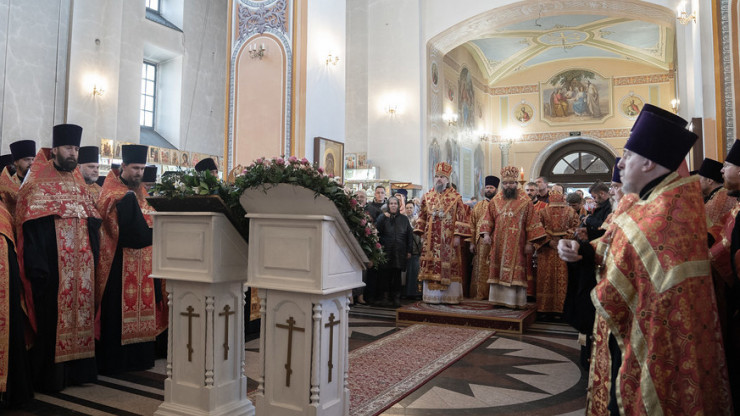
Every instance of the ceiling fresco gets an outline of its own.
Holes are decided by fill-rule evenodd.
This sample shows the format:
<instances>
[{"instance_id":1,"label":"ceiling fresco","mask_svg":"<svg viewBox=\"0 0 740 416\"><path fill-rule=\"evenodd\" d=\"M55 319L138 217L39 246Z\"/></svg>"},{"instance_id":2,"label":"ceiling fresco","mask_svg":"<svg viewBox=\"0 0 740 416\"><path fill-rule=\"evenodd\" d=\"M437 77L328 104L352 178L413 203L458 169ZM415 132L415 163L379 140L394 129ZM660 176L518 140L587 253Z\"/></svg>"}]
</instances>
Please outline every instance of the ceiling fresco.
<instances>
[{"instance_id":1,"label":"ceiling fresco","mask_svg":"<svg viewBox=\"0 0 740 416\"><path fill-rule=\"evenodd\" d=\"M631 61L649 65L661 70L672 70L674 62L674 29L666 25L620 17L613 17L598 15L560 15L541 17L505 26L463 44L475 58L482 72L492 85L517 72L537 65L550 63L554 61L593 58L607 58Z\"/></svg>"}]
</instances>

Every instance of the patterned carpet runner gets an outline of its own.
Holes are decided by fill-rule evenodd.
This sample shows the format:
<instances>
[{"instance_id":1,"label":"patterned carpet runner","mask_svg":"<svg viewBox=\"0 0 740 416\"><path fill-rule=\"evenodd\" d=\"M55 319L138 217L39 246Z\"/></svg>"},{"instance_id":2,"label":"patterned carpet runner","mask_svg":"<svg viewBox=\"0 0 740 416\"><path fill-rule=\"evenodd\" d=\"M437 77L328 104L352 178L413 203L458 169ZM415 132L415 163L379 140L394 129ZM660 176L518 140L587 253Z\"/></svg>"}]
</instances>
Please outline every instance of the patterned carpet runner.
<instances>
[{"instance_id":1,"label":"patterned carpet runner","mask_svg":"<svg viewBox=\"0 0 740 416\"><path fill-rule=\"evenodd\" d=\"M412 392L431 378L449 366L493 335L494 331L449 327L415 325L350 352L349 357L350 416L369 416L378 414Z\"/></svg>"}]
</instances>

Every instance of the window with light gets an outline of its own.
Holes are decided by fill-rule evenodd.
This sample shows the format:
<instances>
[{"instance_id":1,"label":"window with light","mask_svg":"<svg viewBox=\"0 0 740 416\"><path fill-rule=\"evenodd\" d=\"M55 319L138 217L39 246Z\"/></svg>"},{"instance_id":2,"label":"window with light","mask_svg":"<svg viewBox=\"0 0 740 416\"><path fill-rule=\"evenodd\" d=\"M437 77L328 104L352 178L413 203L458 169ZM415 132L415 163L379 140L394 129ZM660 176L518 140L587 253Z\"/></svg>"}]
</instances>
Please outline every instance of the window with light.
<instances>
[{"instance_id":1,"label":"window with light","mask_svg":"<svg viewBox=\"0 0 740 416\"><path fill-rule=\"evenodd\" d=\"M159 0L145 0L146 6L146 8L159 12Z\"/></svg>"},{"instance_id":2,"label":"window with light","mask_svg":"<svg viewBox=\"0 0 740 416\"><path fill-rule=\"evenodd\" d=\"M142 68L141 100L140 113L140 126L147 127L153 128L154 126L155 102L156 98L157 67L155 64L144 62Z\"/></svg>"}]
</instances>

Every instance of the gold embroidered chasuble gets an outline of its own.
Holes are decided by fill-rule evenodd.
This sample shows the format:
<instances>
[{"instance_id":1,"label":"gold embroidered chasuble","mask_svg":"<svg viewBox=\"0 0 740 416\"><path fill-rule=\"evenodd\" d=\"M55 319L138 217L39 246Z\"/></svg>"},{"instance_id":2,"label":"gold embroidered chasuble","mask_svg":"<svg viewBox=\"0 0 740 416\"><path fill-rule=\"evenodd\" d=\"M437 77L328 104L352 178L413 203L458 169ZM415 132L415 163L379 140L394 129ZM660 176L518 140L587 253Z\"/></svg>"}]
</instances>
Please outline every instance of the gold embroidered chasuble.
<instances>
[{"instance_id":1,"label":"gold embroidered chasuble","mask_svg":"<svg viewBox=\"0 0 740 416\"><path fill-rule=\"evenodd\" d=\"M140 249L122 248L123 261L122 272L122 325L121 344L125 345L135 343L153 341L159 331L156 318L155 289L153 280L149 277L152 271L152 245ZM121 180L119 174L111 170L106 178L97 205L103 216L103 223L101 231L101 249L100 260L96 273L96 294L95 299L96 321L96 335L100 330L100 307L117 248L119 236L118 216L116 205L130 189ZM149 227L153 226L151 214L154 210L145 199L147 195L144 185L140 185L135 191L139 207Z\"/></svg>"},{"instance_id":2,"label":"gold embroidered chasuble","mask_svg":"<svg viewBox=\"0 0 740 416\"><path fill-rule=\"evenodd\" d=\"M646 200L642 200L634 193L623 197L604 236L596 241L597 264L604 265L604 275L591 294L597 312L594 330L594 345L591 363L587 415L608 415L611 383L611 359L609 349L609 338L612 334L620 347L622 362L616 382L617 400L621 414L636 415L728 415L731 408L726 366L719 327L708 256L703 201L697 177L681 178L674 172L659 183Z\"/></svg>"},{"instance_id":3,"label":"gold embroidered chasuble","mask_svg":"<svg viewBox=\"0 0 740 416\"><path fill-rule=\"evenodd\" d=\"M9 369L10 333L10 325L22 325L22 322L10 322L10 267L8 263L8 254L10 249L4 236L14 244L14 234L12 217L6 208L4 203L0 201L0 244L0 392L7 392L7 381Z\"/></svg>"},{"instance_id":4,"label":"gold embroidered chasuble","mask_svg":"<svg viewBox=\"0 0 740 416\"><path fill-rule=\"evenodd\" d=\"M42 148L38 153L19 193L16 210L17 243L18 260L24 285L26 307L32 327L36 330L33 299L28 281L24 276L23 237L23 224L27 221L50 216L54 218L57 246L57 261L59 277L58 294L58 317L56 337L55 363L94 357L95 347L93 338L94 322L93 316L94 286L94 258L88 232L88 218L100 218L79 169L67 172L56 169L51 159L50 149Z\"/></svg>"},{"instance_id":5,"label":"gold embroidered chasuble","mask_svg":"<svg viewBox=\"0 0 740 416\"><path fill-rule=\"evenodd\" d=\"M472 210L470 218L470 226L472 233L470 244L475 245L475 254L472 261L472 269L470 285L470 298L477 300L487 299L489 290L489 285L487 282L489 273L491 244L484 244L481 235L480 228L488 208L489 200L485 199L476 204Z\"/></svg>"},{"instance_id":6,"label":"gold embroidered chasuble","mask_svg":"<svg viewBox=\"0 0 740 416\"><path fill-rule=\"evenodd\" d=\"M568 271L566 263L558 257L557 248L553 248L550 243L555 246L560 238L572 238L575 230L579 223L578 214L566 203L562 194L551 194L548 206L538 212L539 218L547 234L547 240L538 251L537 257L536 302L538 312L553 312L562 313L568 285Z\"/></svg>"},{"instance_id":7,"label":"gold embroidered chasuble","mask_svg":"<svg viewBox=\"0 0 740 416\"><path fill-rule=\"evenodd\" d=\"M102 187L96 183L92 183L94 184L88 184L88 189L90 193L93 198L93 200L97 202L99 198L102 191Z\"/></svg>"},{"instance_id":8,"label":"gold embroidered chasuble","mask_svg":"<svg viewBox=\"0 0 740 416\"><path fill-rule=\"evenodd\" d=\"M709 222L707 226L711 227L715 224L723 224L722 218L733 209L738 202L737 198L729 196L727 190L723 187L713 194L711 198L705 204L706 215Z\"/></svg>"},{"instance_id":9,"label":"gold embroidered chasuble","mask_svg":"<svg viewBox=\"0 0 740 416\"><path fill-rule=\"evenodd\" d=\"M414 232L422 234L423 246L420 262L420 271L418 281L427 281L427 287L431 290L446 290L452 282L462 283L461 247L454 247L453 243L455 236L466 237L470 236L470 230L469 219L466 215L467 211L460 194L450 187L439 193L432 189L423 196L419 215Z\"/></svg>"},{"instance_id":10,"label":"gold embroidered chasuble","mask_svg":"<svg viewBox=\"0 0 740 416\"><path fill-rule=\"evenodd\" d=\"M492 244L490 255L490 269L488 283L506 286L516 286L527 287L527 256L524 251L526 243L536 243L545 237L546 233L539 220L532 202L521 189L517 189L517 196L512 200L505 199L502 192L497 193L490 202L480 228L481 233L490 233Z\"/></svg>"}]
</instances>

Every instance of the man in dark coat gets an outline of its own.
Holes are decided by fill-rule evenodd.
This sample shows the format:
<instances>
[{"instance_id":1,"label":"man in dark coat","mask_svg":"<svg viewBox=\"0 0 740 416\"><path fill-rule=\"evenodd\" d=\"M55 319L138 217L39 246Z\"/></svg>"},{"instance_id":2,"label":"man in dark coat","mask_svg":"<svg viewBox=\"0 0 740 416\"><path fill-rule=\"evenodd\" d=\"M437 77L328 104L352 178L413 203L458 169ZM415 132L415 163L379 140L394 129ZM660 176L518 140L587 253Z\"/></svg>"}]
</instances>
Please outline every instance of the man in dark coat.
<instances>
[{"instance_id":1,"label":"man in dark coat","mask_svg":"<svg viewBox=\"0 0 740 416\"><path fill-rule=\"evenodd\" d=\"M598 181L589 188L590 193L597 205L593 213L585 218L584 222L587 228L588 238L589 241L593 240L604 234L603 230L601 230L601 226L608 216L612 211L612 206L610 201L609 188L605 183Z\"/></svg>"},{"instance_id":2,"label":"man in dark coat","mask_svg":"<svg viewBox=\"0 0 740 416\"><path fill-rule=\"evenodd\" d=\"M379 285L379 290L382 294L382 299L378 302L378 306L391 306L389 292L393 299L392 306L400 308L401 282L401 272L405 270L407 261L411 256L413 237L413 230L407 217L399 212L400 200L394 196L388 199L388 215L380 215L376 221L380 242L387 257L387 261L380 270Z\"/></svg>"}]
</instances>

